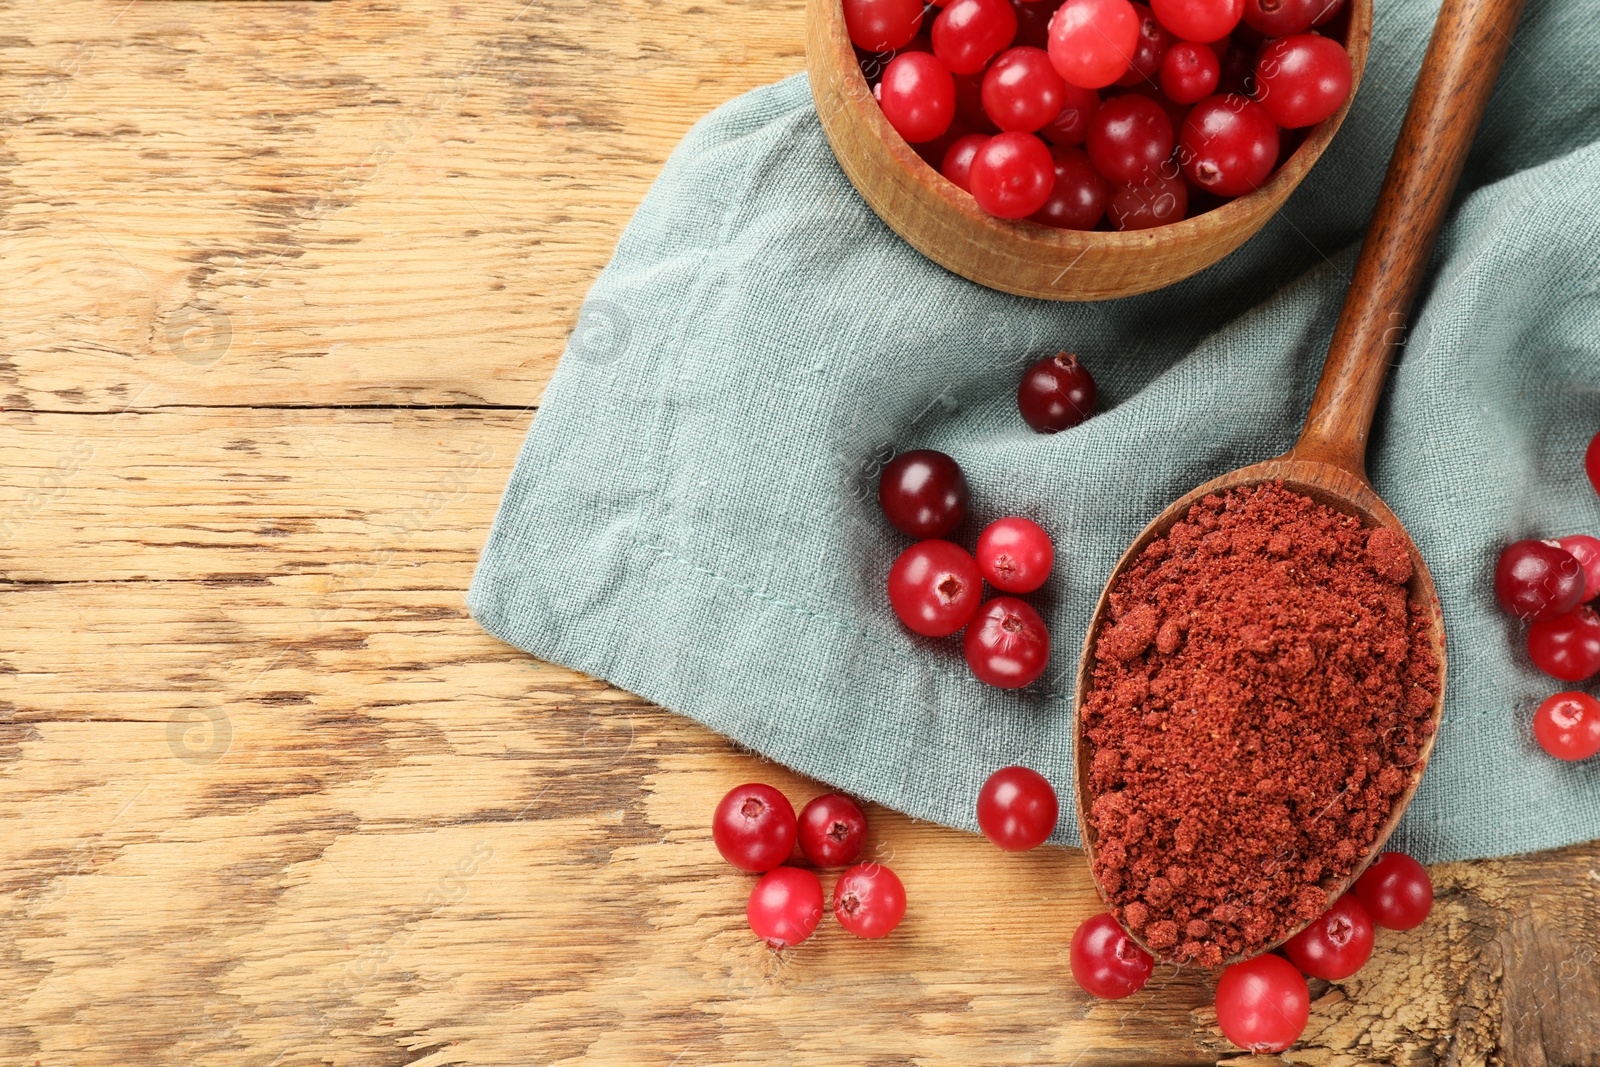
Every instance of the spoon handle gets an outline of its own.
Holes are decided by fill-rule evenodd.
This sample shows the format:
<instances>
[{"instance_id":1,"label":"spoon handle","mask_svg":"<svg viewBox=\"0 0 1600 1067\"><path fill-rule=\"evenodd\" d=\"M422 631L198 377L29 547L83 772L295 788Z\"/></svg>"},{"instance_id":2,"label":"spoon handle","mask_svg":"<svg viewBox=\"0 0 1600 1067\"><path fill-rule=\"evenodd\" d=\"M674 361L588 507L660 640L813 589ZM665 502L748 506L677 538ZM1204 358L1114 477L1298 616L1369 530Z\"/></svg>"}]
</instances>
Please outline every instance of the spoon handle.
<instances>
[{"instance_id":1,"label":"spoon handle","mask_svg":"<svg viewBox=\"0 0 1600 1067\"><path fill-rule=\"evenodd\" d=\"M1453 193L1510 43L1524 0L1444 0L1427 50L1301 436L1291 453L1295 458L1331 463L1365 479L1365 453L1373 416L1389 367L1405 346L1408 315L1452 199Z\"/></svg>"}]
</instances>

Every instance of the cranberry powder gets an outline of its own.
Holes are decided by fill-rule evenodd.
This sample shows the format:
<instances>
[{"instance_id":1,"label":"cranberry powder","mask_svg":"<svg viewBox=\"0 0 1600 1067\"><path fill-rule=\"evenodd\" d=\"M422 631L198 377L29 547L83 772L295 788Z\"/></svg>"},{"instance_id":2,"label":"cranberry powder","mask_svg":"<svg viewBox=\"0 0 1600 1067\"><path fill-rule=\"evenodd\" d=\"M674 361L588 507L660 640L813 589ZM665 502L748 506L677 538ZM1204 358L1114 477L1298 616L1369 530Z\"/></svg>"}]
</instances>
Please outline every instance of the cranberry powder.
<instances>
[{"instance_id":1,"label":"cranberry powder","mask_svg":"<svg viewBox=\"0 0 1600 1067\"><path fill-rule=\"evenodd\" d=\"M1370 847L1404 789L1430 732L1440 665L1427 637L1427 614L1407 594L1413 565L1402 538L1273 483L1207 496L1135 559L1111 589L1107 620L1094 646L1093 686L1084 708L1092 825L1099 838L1094 872L1118 919L1162 957L1216 967L1227 956L1256 953L1327 910L1332 883L1347 877Z\"/></svg>"}]
</instances>

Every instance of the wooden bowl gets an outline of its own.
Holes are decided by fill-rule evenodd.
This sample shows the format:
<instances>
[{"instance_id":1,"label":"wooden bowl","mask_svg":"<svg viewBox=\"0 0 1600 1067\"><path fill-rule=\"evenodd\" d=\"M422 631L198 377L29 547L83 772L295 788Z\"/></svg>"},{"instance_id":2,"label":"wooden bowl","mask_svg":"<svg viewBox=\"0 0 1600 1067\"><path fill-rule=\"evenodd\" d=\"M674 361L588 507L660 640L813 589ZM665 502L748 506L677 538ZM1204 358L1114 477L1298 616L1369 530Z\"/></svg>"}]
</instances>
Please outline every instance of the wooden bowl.
<instances>
[{"instance_id":1,"label":"wooden bowl","mask_svg":"<svg viewBox=\"0 0 1600 1067\"><path fill-rule=\"evenodd\" d=\"M968 194L938 174L889 125L863 76L844 24L841 0L808 0L806 64L820 122L842 168L865 200L887 225L927 257L967 279L1000 291L1044 299L1082 301L1122 297L1150 291L1187 278L1223 258L1256 233L1281 206L1322 154L1342 122L1359 85L1371 40L1372 0L1351 0L1346 44L1354 74L1351 96L1337 113L1311 129L1303 143L1260 189L1195 217L1161 227L1127 233L1061 230L1022 220L1003 220L986 214Z\"/></svg>"}]
</instances>

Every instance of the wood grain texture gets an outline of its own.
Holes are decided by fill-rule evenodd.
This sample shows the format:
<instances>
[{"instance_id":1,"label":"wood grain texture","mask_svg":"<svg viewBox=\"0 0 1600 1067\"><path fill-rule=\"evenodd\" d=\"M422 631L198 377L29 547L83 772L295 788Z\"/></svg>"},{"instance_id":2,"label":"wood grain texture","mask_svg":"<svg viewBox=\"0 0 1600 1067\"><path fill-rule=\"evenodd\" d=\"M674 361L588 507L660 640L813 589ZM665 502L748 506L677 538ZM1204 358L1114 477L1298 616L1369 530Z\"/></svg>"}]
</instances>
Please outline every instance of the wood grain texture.
<instances>
[{"instance_id":1,"label":"wood grain texture","mask_svg":"<svg viewBox=\"0 0 1600 1067\"><path fill-rule=\"evenodd\" d=\"M668 151L700 113L740 91L800 69L801 3L627 1L617 4L184 3L15 0L0 5L0 281L6 313L0 420L0 1063L24 1065L555 1064L1201 1064L1233 1059L1209 1018L1204 975L1160 973L1149 992L1117 1005L1088 1002L1066 975L1066 937L1097 905L1079 852L1002 855L975 838L873 808L873 853L892 860L915 901L905 928L885 943L857 943L832 926L782 958L751 943L741 913L750 882L715 859L705 820L722 791L752 777L774 781L799 802L820 789L677 716L493 641L466 618L462 596L517 446L581 298ZM1439 867L1437 916L1420 930L1381 937L1377 959L1358 978L1319 994L1301 1064L1593 1064L1600 1003L1600 845L1513 860Z\"/></svg>"}]
</instances>

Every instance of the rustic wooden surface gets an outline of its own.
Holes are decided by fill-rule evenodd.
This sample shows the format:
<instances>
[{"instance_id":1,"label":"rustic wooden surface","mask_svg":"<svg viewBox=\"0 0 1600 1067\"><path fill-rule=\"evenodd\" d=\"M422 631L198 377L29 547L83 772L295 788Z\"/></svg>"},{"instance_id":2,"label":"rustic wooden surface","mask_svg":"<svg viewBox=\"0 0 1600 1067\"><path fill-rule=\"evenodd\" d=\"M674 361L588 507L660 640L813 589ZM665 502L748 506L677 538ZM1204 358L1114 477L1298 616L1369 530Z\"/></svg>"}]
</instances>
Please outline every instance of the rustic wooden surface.
<instances>
[{"instance_id":1,"label":"rustic wooden surface","mask_svg":"<svg viewBox=\"0 0 1600 1067\"><path fill-rule=\"evenodd\" d=\"M781 958L752 943L741 914L749 880L717 862L705 828L714 799L737 781L764 777L802 800L821 787L756 760L696 725L489 639L465 615L462 594L513 455L586 289L664 157L695 117L738 92L801 69L802 0L505 4L15 0L0 4L0 307L4 308L0 451L0 1064L74 1064L1200 1064L1233 1057L1211 1024L1204 975L1160 973L1147 992L1120 1004L1086 1001L1065 973L1066 936L1096 906L1079 854L1057 850L1007 857L970 836L873 810L874 853L892 859L915 901L907 924L886 943L857 943L834 927ZM1594 1064L1600 1043L1600 846L1439 869L1437 914L1418 932L1382 935L1374 964L1317 999L1302 1064Z\"/></svg>"}]
</instances>

